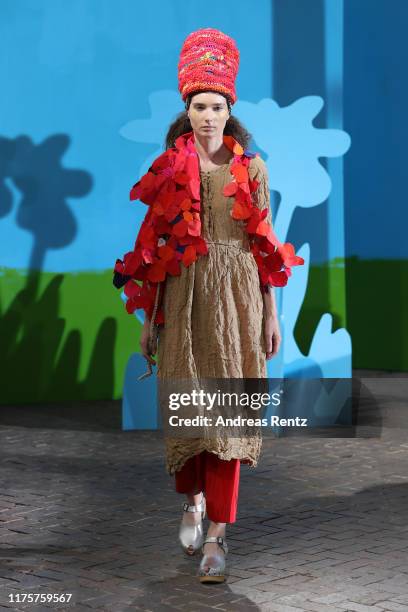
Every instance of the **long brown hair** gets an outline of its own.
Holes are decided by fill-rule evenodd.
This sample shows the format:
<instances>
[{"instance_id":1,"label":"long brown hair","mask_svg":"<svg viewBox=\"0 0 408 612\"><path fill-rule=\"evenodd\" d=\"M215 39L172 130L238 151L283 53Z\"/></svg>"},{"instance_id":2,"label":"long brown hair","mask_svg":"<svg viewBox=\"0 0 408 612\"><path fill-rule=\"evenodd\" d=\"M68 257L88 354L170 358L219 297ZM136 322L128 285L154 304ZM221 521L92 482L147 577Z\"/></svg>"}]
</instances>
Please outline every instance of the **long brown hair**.
<instances>
[{"instance_id":1,"label":"long brown hair","mask_svg":"<svg viewBox=\"0 0 408 612\"><path fill-rule=\"evenodd\" d=\"M187 111L190 105L192 97L198 93L203 93L201 92L193 92L186 99L186 103L185 110L178 114L174 122L169 127L165 140L165 148L168 149L174 147L176 139L181 135L192 131L192 127L187 114ZM244 149L247 149L252 137L252 136L238 119L231 114L231 102L228 96L224 96L226 100L230 114L225 126L224 131L224 135L231 135Z\"/></svg>"}]
</instances>

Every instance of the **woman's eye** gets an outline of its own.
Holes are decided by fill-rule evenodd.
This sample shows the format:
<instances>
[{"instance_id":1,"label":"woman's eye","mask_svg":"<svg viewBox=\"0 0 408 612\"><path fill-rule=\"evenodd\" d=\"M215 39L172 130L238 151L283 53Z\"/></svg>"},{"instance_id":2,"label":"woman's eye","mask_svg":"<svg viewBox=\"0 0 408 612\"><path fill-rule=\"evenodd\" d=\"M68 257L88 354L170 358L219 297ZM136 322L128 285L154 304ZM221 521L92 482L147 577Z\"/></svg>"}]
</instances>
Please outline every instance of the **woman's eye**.
<instances>
[{"instance_id":1,"label":"woman's eye","mask_svg":"<svg viewBox=\"0 0 408 612\"><path fill-rule=\"evenodd\" d=\"M196 110L201 111L206 109L203 107L196 107ZM222 107L214 107L214 110L218 111L222 110Z\"/></svg>"}]
</instances>

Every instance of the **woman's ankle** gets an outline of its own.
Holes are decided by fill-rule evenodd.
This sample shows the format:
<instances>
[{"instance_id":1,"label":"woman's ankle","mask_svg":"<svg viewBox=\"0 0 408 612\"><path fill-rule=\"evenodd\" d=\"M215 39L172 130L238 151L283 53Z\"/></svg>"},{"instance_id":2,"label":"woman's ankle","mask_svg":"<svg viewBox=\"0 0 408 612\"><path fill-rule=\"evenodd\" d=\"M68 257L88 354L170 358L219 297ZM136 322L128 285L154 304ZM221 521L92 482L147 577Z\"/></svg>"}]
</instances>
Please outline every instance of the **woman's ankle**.
<instances>
[{"instance_id":1,"label":"woman's ankle","mask_svg":"<svg viewBox=\"0 0 408 612\"><path fill-rule=\"evenodd\" d=\"M187 494L187 501L189 505L193 505L196 506L200 504L203 500L203 492L199 492L190 494Z\"/></svg>"},{"instance_id":2,"label":"woman's ankle","mask_svg":"<svg viewBox=\"0 0 408 612\"><path fill-rule=\"evenodd\" d=\"M211 537L215 536L219 536L224 537L226 536L226 523L219 523L212 521L211 520L208 528L207 535Z\"/></svg>"}]
</instances>

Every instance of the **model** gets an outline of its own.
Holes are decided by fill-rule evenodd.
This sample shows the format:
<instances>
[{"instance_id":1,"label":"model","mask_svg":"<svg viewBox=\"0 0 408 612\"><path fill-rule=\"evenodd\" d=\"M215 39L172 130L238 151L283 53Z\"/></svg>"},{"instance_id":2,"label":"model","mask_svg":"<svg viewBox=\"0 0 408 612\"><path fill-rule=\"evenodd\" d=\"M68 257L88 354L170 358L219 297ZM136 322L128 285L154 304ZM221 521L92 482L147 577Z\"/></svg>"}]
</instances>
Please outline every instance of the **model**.
<instances>
[{"instance_id":1,"label":"model","mask_svg":"<svg viewBox=\"0 0 408 612\"><path fill-rule=\"evenodd\" d=\"M235 83L239 62L239 53L234 39L217 30L206 28L191 33L183 43L178 68L179 90L186 107L168 130L165 151L154 162L147 173L132 188L130 197L148 204L148 210L137 237L134 249L116 262L114 282L117 287L125 285L128 313L143 307L145 319L140 345L143 353L151 368L157 358L159 384L190 380L203 389L216 378L243 382L248 379L267 380L266 361L278 353L281 340L273 286L285 286L292 267L303 263L289 243L281 244L273 232L266 165L259 155L248 151L250 135L230 110L236 101ZM195 437L165 435L167 472L175 475L175 491L186 495L178 538L186 553L192 555L201 548L203 553L198 573L201 582L222 582L225 578L226 524L236 522L240 469L241 462L256 467L261 448L261 435L230 437L221 428L218 434ZM210 522L205 539L202 522L206 512Z\"/></svg>"}]
</instances>

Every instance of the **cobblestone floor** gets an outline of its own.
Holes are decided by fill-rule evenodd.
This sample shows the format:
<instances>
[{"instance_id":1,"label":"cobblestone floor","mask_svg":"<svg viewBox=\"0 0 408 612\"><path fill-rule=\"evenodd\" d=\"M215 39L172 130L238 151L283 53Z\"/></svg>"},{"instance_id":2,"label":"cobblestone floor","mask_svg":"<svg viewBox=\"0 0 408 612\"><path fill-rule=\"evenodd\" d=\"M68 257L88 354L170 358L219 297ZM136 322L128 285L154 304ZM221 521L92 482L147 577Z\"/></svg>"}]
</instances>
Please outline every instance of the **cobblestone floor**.
<instances>
[{"instance_id":1,"label":"cobblestone floor","mask_svg":"<svg viewBox=\"0 0 408 612\"><path fill-rule=\"evenodd\" d=\"M372 380L360 406L369 416L365 426L356 427L354 438L297 437L265 439L259 468L242 467L238 522L229 528L228 581L222 585L200 585L195 575L200 558L186 558L177 544L177 531L181 515L181 498L174 492L172 480L165 474L161 436L156 432L120 432L120 402L1 408L0 443L1 484L0 499L0 609L132 610L239 611L256 610L286 612L307 611L408 612L408 443L406 433L407 396L399 379L390 374ZM72 593L71 603L35 604L10 603L10 596L25 593Z\"/></svg>"}]
</instances>

